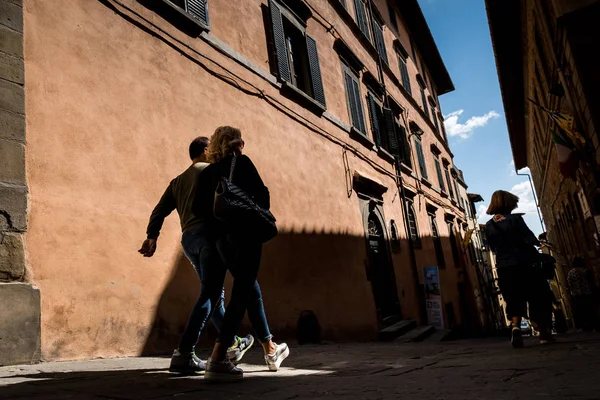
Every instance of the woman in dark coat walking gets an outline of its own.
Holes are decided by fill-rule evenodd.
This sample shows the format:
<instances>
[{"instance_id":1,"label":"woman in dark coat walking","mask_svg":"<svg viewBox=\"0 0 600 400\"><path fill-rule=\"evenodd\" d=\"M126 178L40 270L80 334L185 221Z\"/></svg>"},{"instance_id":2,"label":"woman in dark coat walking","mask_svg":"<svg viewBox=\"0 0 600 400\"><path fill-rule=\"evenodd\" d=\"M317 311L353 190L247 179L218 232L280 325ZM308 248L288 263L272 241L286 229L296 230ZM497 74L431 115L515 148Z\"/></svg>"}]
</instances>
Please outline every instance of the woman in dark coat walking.
<instances>
[{"instance_id":1,"label":"woman in dark coat walking","mask_svg":"<svg viewBox=\"0 0 600 400\"><path fill-rule=\"evenodd\" d=\"M511 214L517 207L519 199L515 194L500 190L494 193L487 214L492 215L492 219L487 222L485 229L489 247L495 253L498 276L498 283L502 294L506 302L506 313L512 324L511 328L511 342L514 348L524 347L520 328L522 316L528 316L528 305L531 319L537 323L540 333L540 343L546 343L554 341L551 334L552 316L552 293L548 283L540 268L533 265L539 257L539 251L535 248L541 244L524 221L521 214Z\"/></svg>"}]
</instances>

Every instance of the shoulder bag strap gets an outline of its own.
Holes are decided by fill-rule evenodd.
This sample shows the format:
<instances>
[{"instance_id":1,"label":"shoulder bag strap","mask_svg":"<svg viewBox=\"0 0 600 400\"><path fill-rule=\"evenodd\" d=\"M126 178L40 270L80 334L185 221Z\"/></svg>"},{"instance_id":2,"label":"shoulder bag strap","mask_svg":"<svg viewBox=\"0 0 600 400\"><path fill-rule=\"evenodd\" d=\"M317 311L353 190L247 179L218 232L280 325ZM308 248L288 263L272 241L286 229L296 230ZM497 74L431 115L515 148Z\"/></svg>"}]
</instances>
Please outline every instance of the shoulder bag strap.
<instances>
[{"instance_id":1,"label":"shoulder bag strap","mask_svg":"<svg viewBox=\"0 0 600 400\"><path fill-rule=\"evenodd\" d=\"M236 161L237 157L234 155L233 155L231 163L229 178L229 181L232 182L233 182L234 169L235 169Z\"/></svg>"}]
</instances>

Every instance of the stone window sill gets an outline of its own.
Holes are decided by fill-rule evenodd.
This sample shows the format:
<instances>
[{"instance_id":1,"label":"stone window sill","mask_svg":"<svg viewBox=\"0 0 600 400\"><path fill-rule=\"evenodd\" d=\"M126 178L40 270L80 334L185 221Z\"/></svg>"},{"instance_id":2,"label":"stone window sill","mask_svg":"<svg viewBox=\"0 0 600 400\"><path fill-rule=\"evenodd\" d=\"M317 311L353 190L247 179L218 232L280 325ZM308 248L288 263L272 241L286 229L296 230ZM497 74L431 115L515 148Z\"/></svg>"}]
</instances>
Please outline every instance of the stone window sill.
<instances>
[{"instance_id":1,"label":"stone window sill","mask_svg":"<svg viewBox=\"0 0 600 400\"><path fill-rule=\"evenodd\" d=\"M322 115L326 110L325 106L318 102L296 87L290 83L286 81L282 82L281 94L295 101L304 107L308 109L318 115Z\"/></svg>"}]
</instances>

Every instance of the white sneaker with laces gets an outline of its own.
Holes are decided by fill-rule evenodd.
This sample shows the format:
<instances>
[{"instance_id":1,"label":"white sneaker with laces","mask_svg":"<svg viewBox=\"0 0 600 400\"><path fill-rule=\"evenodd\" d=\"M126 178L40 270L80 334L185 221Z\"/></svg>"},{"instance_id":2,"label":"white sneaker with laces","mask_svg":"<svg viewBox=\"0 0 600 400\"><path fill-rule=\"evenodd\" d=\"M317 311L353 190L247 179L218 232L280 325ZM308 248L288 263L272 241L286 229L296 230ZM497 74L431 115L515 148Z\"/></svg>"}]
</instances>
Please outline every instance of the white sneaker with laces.
<instances>
[{"instance_id":1,"label":"white sneaker with laces","mask_svg":"<svg viewBox=\"0 0 600 400\"><path fill-rule=\"evenodd\" d=\"M276 350L274 354L265 355L264 358L267 365L270 371L278 371L279 368L282 362L289 356L290 352L288 345L285 343L278 344L274 343Z\"/></svg>"}]
</instances>

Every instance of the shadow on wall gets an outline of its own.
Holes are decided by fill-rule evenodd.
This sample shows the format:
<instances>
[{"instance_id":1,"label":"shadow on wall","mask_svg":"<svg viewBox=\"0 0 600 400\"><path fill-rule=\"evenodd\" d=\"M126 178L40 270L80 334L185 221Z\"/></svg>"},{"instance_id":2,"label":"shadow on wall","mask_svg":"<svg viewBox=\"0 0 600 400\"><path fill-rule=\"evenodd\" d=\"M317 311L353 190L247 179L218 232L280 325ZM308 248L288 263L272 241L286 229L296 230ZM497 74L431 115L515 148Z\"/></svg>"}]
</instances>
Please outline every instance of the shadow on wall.
<instances>
[{"instance_id":1,"label":"shadow on wall","mask_svg":"<svg viewBox=\"0 0 600 400\"><path fill-rule=\"evenodd\" d=\"M317 338L339 341L373 340L382 326L377 302L385 298L374 292L375 282L381 273L381 266L370 265L366 237L343 234L309 232L282 232L278 237L265 245L259 278L264 297L265 308L270 327L277 340L297 340L298 319L304 314L309 324L315 325L314 318L305 315L307 310L313 311L317 319L318 332L309 332ZM142 354L147 355L168 353L176 346L199 292L199 279L182 252L173 267L173 273L161 296ZM394 264L394 272L398 286L396 295L407 319L416 319L418 312L410 263L408 241L402 240L398 253L391 253ZM442 281L442 290L463 290L464 303L460 304L459 299L444 299L446 303L453 302L460 321L463 315L470 321L465 326L476 324L477 313L467 309L471 303L472 287L456 287L458 281L463 274L450 263L451 255L447 253L446 258L448 265L440 274ZM435 265L435 258L426 261L434 252L431 238L422 237L423 248L416 251L420 269L427 265ZM210 322L199 343L199 347L209 347L214 341L217 333ZM239 333L244 334L251 331L247 319ZM444 249L450 249L449 238L442 238ZM228 297L232 280L228 277L225 286ZM384 275L378 279L388 279L389 275Z\"/></svg>"}]
</instances>

